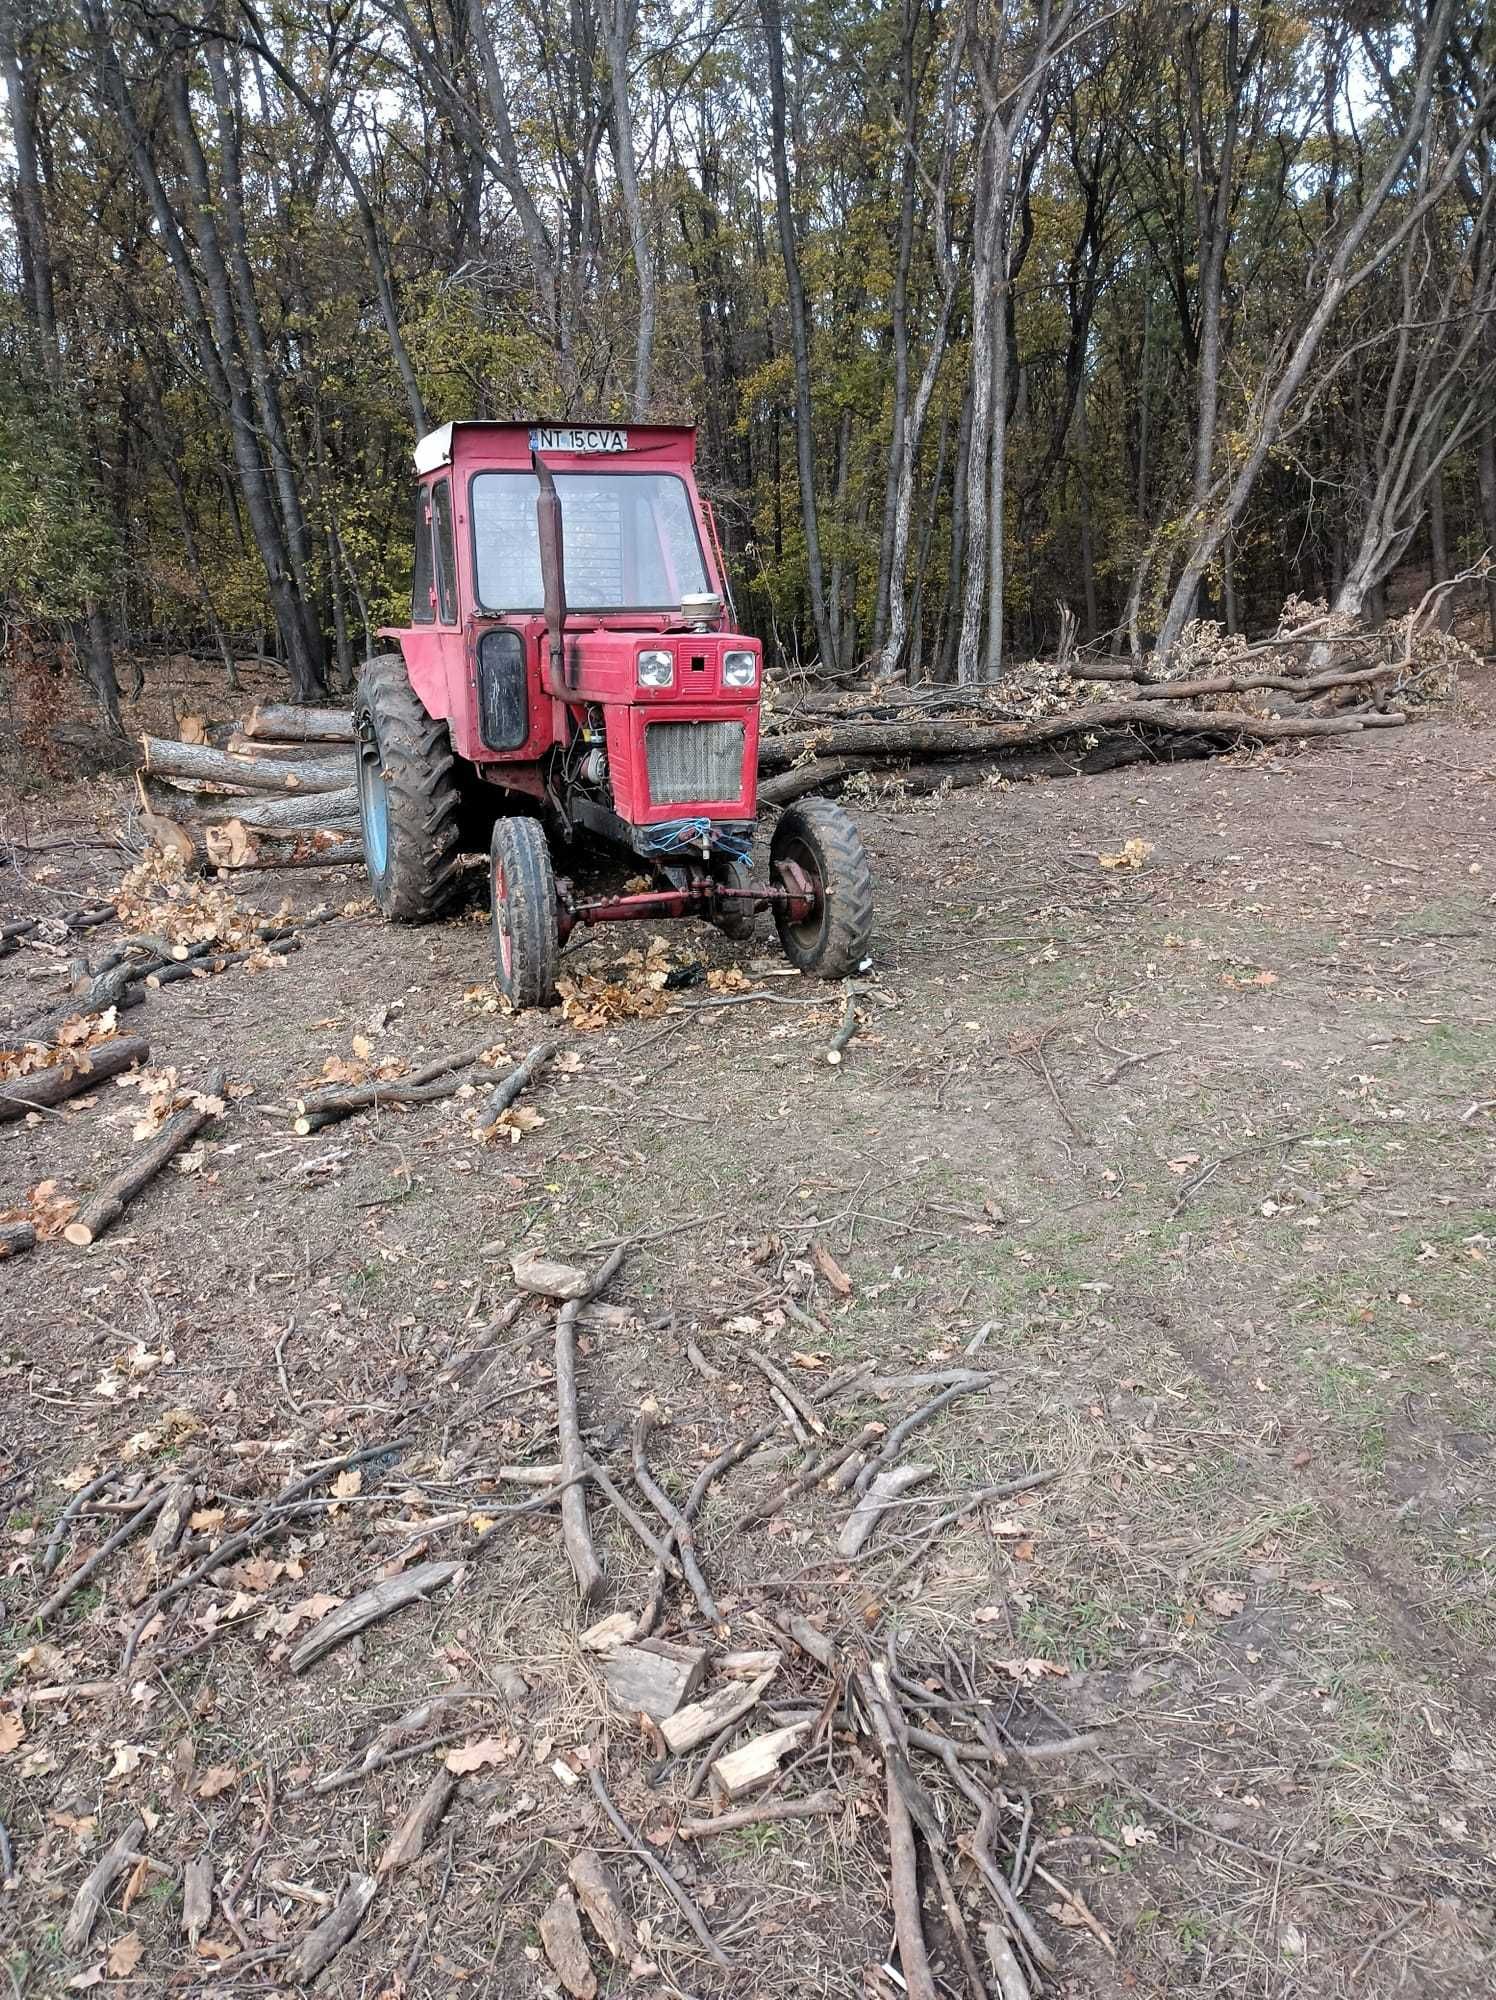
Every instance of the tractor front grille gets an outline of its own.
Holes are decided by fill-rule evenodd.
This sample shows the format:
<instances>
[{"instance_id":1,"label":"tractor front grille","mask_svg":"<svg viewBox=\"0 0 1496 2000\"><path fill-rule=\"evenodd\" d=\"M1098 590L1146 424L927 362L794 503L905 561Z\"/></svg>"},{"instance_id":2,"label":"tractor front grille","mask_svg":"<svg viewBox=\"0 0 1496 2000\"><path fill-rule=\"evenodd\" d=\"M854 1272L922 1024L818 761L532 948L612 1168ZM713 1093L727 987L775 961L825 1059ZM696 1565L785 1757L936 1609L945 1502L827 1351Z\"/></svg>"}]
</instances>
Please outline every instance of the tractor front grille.
<instances>
[{"instance_id":1,"label":"tractor front grille","mask_svg":"<svg viewBox=\"0 0 1496 2000\"><path fill-rule=\"evenodd\" d=\"M645 739L650 800L655 805L736 801L741 796L745 727L739 722L660 721L646 726Z\"/></svg>"}]
</instances>

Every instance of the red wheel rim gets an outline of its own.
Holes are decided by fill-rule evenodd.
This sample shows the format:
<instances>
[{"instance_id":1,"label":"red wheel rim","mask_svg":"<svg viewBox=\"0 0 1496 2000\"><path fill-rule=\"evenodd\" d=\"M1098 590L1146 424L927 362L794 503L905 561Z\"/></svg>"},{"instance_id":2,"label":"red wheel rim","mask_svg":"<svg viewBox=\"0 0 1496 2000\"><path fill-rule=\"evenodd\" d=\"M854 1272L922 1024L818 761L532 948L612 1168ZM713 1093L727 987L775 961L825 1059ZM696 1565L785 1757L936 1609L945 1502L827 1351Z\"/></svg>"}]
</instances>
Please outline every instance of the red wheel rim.
<instances>
[{"instance_id":1,"label":"red wheel rim","mask_svg":"<svg viewBox=\"0 0 1496 2000\"><path fill-rule=\"evenodd\" d=\"M512 944L507 903L507 886L505 870L501 863L495 863L493 890L494 918L502 973L506 981L512 976Z\"/></svg>"}]
</instances>

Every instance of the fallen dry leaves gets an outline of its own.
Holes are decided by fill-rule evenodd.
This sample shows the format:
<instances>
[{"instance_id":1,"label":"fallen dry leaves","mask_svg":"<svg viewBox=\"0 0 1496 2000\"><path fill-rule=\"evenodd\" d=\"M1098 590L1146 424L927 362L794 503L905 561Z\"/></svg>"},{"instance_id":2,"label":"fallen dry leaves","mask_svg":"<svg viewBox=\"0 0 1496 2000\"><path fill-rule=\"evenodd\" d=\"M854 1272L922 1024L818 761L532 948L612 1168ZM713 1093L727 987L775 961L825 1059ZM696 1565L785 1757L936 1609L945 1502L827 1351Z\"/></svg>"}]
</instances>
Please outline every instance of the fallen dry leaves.
<instances>
[{"instance_id":1,"label":"fallen dry leaves","mask_svg":"<svg viewBox=\"0 0 1496 2000\"><path fill-rule=\"evenodd\" d=\"M521 1747L520 1738L516 1735L500 1738L489 1736L455 1747L447 1752L444 1759L445 1768L453 1775L464 1775L486 1767L512 1762L518 1755Z\"/></svg>"}]
</instances>

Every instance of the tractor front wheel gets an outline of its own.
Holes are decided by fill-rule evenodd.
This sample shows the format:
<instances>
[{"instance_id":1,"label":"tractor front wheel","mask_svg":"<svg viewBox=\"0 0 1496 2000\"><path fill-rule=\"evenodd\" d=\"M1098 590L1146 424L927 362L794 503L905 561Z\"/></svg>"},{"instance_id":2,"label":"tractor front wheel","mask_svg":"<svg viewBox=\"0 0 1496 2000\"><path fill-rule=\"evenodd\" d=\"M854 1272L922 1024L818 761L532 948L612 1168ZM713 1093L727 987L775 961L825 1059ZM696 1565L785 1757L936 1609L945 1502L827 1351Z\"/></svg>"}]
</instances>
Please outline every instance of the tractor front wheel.
<instances>
[{"instance_id":1,"label":"tractor front wheel","mask_svg":"<svg viewBox=\"0 0 1496 2000\"><path fill-rule=\"evenodd\" d=\"M871 871L862 840L851 818L835 802L813 797L794 802L781 815L771 842L770 872L773 883L811 904L809 912L794 917L779 901L774 904L775 921L785 956L802 972L830 980L846 978L856 971L865 957L872 928L873 895Z\"/></svg>"},{"instance_id":2,"label":"tractor front wheel","mask_svg":"<svg viewBox=\"0 0 1496 2000\"><path fill-rule=\"evenodd\" d=\"M357 788L366 863L374 899L384 916L398 922L420 923L439 918L452 907L460 891L459 821L461 793L446 723L431 719L410 684L402 656L396 652L367 660L360 673L354 710Z\"/></svg>"},{"instance_id":3,"label":"tractor front wheel","mask_svg":"<svg viewBox=\"0 0 1496 2000\"><path fill-rule=\"evenodd\" d=\"M496 979L502 993L515 1009L550 1006L554 1000L559 954L559 935L555 879L546 835L540 821L526 816L500 817L494 824L491 845L491 893Z\"/></svg>"}]
</instances>

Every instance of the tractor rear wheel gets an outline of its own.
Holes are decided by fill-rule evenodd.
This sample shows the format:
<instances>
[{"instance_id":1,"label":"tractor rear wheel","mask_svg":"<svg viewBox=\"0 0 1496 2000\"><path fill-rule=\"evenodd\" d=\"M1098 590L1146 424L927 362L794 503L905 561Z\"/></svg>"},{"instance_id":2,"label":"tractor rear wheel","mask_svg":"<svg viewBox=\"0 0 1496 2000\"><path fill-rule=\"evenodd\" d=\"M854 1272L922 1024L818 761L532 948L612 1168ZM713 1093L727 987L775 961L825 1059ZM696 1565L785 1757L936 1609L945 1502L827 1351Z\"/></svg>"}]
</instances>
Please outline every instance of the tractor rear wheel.
<instances>
[{"instance_id":1,"label":"tractor rear wheel","mask_svg":"<svg viewBox=\"0 0 1496 2000\"><path fill-rule=\"evenodd\" d=\"M500 817L494 824L491 845L491 893L497 985L514 1009L549 1006L553 1003L559 957L559 936L555 880L547 839L541 823L530 816Z\"/></svg>"},{"instance_id":2,"label":"tractor rear wheel","mask_svg":"<svg viewBox=\"0 0 1496 2000\"><path fill-rule=\"evenodd\" d=\"M460 890L459 823L461 792L447 725L430 717L411 686L401 654L393 653L368 659L361 670L354 707L357 785L366 862L374 898L385 917L398 922L424 923L444 915L454 904Z\"/></svg>"},{"instance_id":3,"label":"tractor rear wheel","mask_svg":"<svg viewBox=\"0 0 1496 2000\"><path fill-rule=\"evenodd\" d=\"M843 979L855 972L866 955L872 925L873 895L871 872L863 842L851 818L836 803L812 796L789 805L780 817L771 842L770 875L774 884L802 894L807 884L814 900L809 915L796 920L778 902L774 906L775 922L786 957L803 972L826 979Z\"/></svg>"}]
</instances>

